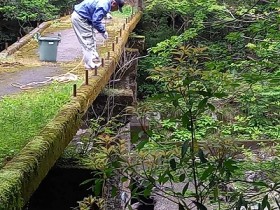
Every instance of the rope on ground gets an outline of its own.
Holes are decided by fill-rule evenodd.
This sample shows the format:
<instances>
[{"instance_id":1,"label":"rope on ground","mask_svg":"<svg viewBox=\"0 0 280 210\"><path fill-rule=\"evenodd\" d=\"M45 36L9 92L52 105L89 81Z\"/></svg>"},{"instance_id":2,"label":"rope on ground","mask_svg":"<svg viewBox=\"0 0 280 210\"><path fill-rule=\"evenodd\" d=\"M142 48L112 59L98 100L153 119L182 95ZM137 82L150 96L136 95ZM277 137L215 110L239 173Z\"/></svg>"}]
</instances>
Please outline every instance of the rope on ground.
<instances>
[{"instance_id":1,"label":"rope on ground","mask_svg":"<svg viewBox=\"0 0 280 210\"><path fill-rule=\"evenodd\" d=\"M73 69L68 72L64 74L59 75L51 77L47 77L46 76L47 80L39 82L31 82L27 84L16 83L12 83L10 84L14 87L20 88L22 90L26 90L30 89L35 88L35 86L41 85L41 86L49 84L53 82L54 81L61 83L65 83L67 82L74 81L78 80L78 76L72 73L70 72L72 72L78 68L82 63L84 58L82 58L78 65L76 65Z\"/></svg>"},{"instance_id":2,"label":"rope on ground","mask_svg":"<svg viewBox=\"0 0 280 210\"><path fill-rule=\"evenodd\" d=\"M61 82L59 83L64 83L72 81L76 81L78 78L78 76L69 72L68 73L56 76L50 77L45 77L48 78L47 80L39 82L32 82L27 84L15 83L10 84L15 87L20 88L22 90L26 90L34 88L35 86L42 85L46 85L52 83L54 81Z\"/></svg>"}]
</instances>

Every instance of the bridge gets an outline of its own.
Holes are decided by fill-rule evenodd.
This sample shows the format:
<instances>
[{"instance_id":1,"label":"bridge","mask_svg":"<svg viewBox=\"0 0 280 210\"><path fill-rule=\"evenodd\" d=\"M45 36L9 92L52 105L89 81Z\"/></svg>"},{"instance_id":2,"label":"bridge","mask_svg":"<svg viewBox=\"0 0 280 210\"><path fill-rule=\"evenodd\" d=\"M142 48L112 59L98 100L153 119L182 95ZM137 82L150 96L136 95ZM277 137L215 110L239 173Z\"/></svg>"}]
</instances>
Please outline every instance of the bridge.
<instances>
[{"instance_id":1,"label":"bridge","mask_svg":"<svg viewBox=\"0 0 280 210\"><path fill-rule=\"evenodd\" d=\"M37 59L38 68L42 68L42 73L36 74L36 72L30 75L33 80L37 76L46 76L55 72L62 67L72 72L73 69L78 70L83 78L82 84L73 84L72 95L67 103L63 105L53 119L46 124L39 134L34 137L14 156L6 161L0 169L0 209L6 210L13 209L21 209L28 201L39 185L54 165L76 133L80 126L81 122L83 116L108 82L111 76L117 68L117 64L125 51L130 35L141 18L142 13L139 9L135 14L132 10L132 15L125 18L117 18L107 22L108 26L110 39L104 43L101 39L99 43L100 54L102 58L102 66L92 71L84 71L80 56L79 60L74 57L75 53L81 56L81 52L78 45L74 44L76 38L74 34L63 30L71 30L69 16L64 17L59 20L51 21L42 24L12 45L7 47L0 55L6 59L13 55L19 60L27 55L30 63ZM67 49L58 49L58 64L48 64L38 61L38 55L31 55L30 50L38 49L38 45L30 41L37 32L49 34L55 34L59 31L62 31L62 42L60 45L66 46ZM7 83L0 81L0 90L7 91L1 95L14 93L26 88L17 82L17 89L7 88ZM15 65L16 72L24 68L20 65ZM6 74L1 74L3 79ZM59 28L63 23L65 23L63 27ZM64 35L69 38L64 39ZM68 57L64 55L68 53ZM73 56L69 61L69 57ZM16 81L8 81L11 83Z\"/></svg>"}]
</instances>

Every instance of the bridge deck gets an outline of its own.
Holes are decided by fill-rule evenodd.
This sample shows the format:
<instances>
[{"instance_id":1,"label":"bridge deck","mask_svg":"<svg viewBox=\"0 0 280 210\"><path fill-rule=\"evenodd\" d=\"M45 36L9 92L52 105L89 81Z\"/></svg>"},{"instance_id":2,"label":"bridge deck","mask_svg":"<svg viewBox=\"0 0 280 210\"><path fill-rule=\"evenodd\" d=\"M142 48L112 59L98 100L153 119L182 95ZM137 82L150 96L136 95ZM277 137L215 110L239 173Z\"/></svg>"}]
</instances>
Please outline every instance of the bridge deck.
<instances>
[{"instance_id":1,"label":"bridge deck","mask_svg":"<svg viewBox=\"0 0 280 210\"><path fill-rule=\"evenodd\" d=\"M110 51L110 58L106 59L104 67L98 67L98 76L94 76L94 71L89 71L89 85L82 84L78 89L76 97L71 97L70 101L61 108L52 121L48 122L42 131L28 142L14 158L7 162L0 170L0 209L20 209L29 199L32 194L37 188L75 134L79 127L81 118L86 111L89 105L93 102L100 92L108 82L111 75L114 71L128 39L129 33L133 30L140 19L142 14L138 12L130 18L127 24L123 27L126 20L123 18L116 18L107 23L110 39L104 44L98 37L99 43L99 52L102 58L107 58L107 52ZM79 75L83 78L84 72L83 65L79 65L81 58L80 47L78 44L71 28L69 18L64 18L59 25L53 21L48 28L43 32L47 34L61 32L62 34L62 41L58 49L58 62L55 64L50 64L38 61L38 53L35 52L39 46L33 40L19 50L12 46L8 49L7 53L16 49L17 52L6 58L15 62L14 68L8 68L13 70L13 73L6 72L1 74L6 76L7 80L12 75L20 74L24 71L24 75L28 74L33 71L30 77L25 77L24 81L20 80L23 77L17 76L13 77L19 81L12 80L13 82L28 83L29 79L34 80L34 78L40 80L48 74L51 76L75 70L75 73ZM11 89L0 88L0 90L5 90L0 94L5 95L18 92L21 89ZM118 38L118 44L115 43L115 50L112 52L112 44L120 33L120 29L122 29L121 37ZM3 83L3 76L0 85Z\"/></svg>"}]
</instances>

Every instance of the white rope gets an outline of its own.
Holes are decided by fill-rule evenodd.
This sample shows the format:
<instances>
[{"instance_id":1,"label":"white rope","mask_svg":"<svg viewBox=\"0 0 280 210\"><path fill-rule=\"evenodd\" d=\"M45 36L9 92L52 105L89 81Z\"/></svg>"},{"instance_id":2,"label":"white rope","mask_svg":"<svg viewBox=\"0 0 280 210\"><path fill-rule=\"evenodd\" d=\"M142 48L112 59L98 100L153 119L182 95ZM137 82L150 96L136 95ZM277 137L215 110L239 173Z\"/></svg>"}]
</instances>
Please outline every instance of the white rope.
<instances>
[{"instance_id":1,"label":"white rope","mask_svg":"<svg viewBox=\"0 0 280 210\"><path fill-rule=\"evenodd\" d=\"M26 90L34 88L36 86L41 85L46 85L52 83L54 81L61 82L59 83L64 83L72 81L76 81L78 78L78 76L69 72L68 73L56 76L51 77L47 77L46 76L47 80L39 82L31 82L27 84L15 83L10 84L15 87L20 88L22 90Z\"/></svg>"},{"instance_id":2,"label":"white rope","mask_svg":"<svg viewBox=\"0 0 280 210\"><path fill-rule=\"evenodd\" d=\"M59 75L51 77L47 77L46 76L47 80L39 82L31 82L27 84L16 83L12 83L10 84L14 87L20 88L22 90L26 90L30 89L35 88L35 86L41 85L41 86L49 84L53 82L54 81L62 83L71 82L69 81L74 81L78 80L78 76L72 73L71 72L77 69L82 63L84 59L84 57L83 57L78 65L73 68L72 70L64 74Z\"/></svg>"}]
</instances>

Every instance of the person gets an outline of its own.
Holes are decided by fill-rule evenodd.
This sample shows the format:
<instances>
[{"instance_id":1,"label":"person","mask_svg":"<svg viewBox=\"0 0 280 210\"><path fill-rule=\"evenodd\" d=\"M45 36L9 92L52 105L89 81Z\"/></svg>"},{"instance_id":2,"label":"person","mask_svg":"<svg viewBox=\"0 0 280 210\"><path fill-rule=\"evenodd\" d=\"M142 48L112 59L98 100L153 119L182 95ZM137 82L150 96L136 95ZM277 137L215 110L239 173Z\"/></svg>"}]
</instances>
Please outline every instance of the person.
<instances>
[{"instance_id":1,"label":"person","mask_svg":"<svg viewBox=\"0 0 280 210\"><path fill-rule=\"evenodd\" d=\"M74 10L71 16L72 25L79 42L81 45L83 53L83 57L84 63L86 69L93 69L97 66L100 66L101 64L98 53L96 47L96 39L94 29L96 29L102 35L104 39L108 39L108 33L105 27L101 22L104 17L111 11L118 11L122 12L122 8L124 4L124 0L85 0L80 3L74 6Z\"/></svg>"},{"instance_id":2,"label":"person","mask_svg":"<svg viewBox=\"0 0 280 210\"><path fill-rule=\"evenodd\" d=\"M112 19L113 18L111 14L109 13L111 12L107 13L106 17L104 18L108 19Z\"/></svg>"}]
</instances>

